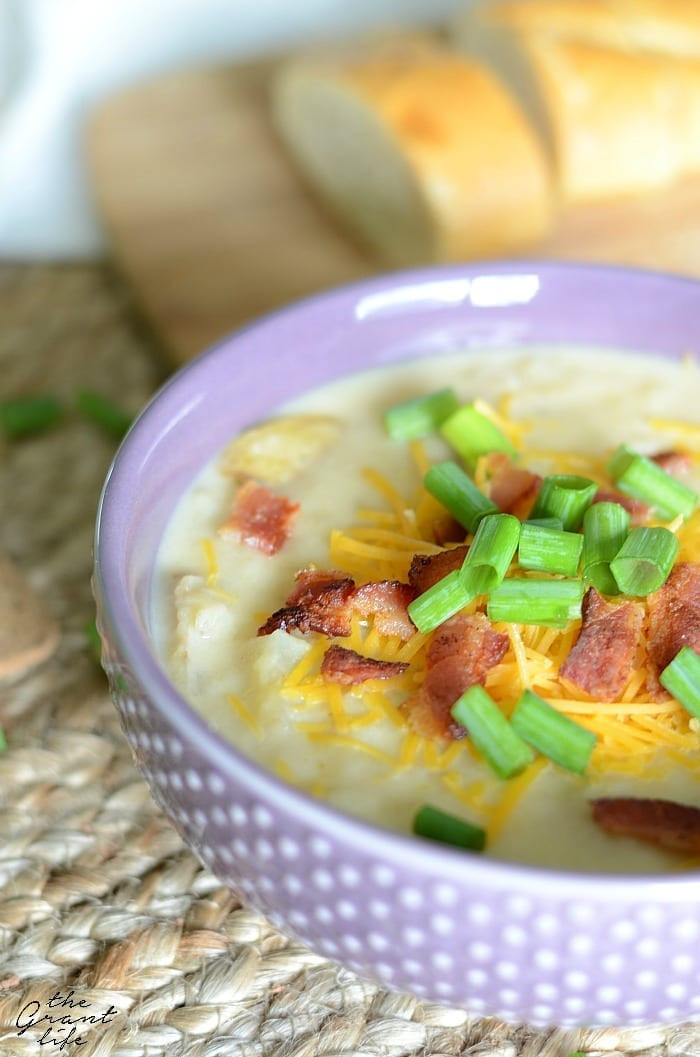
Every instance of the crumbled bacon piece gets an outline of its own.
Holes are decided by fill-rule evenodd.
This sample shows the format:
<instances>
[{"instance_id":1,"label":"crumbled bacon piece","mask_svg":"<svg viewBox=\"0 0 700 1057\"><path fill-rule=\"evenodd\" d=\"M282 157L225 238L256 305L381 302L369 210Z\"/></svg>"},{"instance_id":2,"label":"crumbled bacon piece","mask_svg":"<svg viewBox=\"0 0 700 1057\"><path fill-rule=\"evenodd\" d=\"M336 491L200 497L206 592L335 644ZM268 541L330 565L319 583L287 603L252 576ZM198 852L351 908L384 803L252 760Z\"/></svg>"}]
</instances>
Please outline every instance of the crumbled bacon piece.
<instances>
[{"instance_id":1,"label":"crumbled bacon piece","mask_svg":"<svg viewBox=\"0 0 700 1057\"><path fill-rule=\"evenodd\" d=\"M423 684L417 692L402 705L402 710L416 731L428 738L459 738L465 735L465 730L450 717L450 710L460 696L472 685L483 684L490 669L502 659L508 647L508 636L494 630L486 616L481 613L469 614L458 614L448 620L435 631L426 654L426 672Z\"/></svg>"},{"instance_id":2,"label":"crumbled bacon piece","mask_svg":"<svg viewBox=\"0 0 700 1057\"><path fill-rule=\"evenodd\" d=\"M237 491L229 519L219 530L221 535L232 537L238 541L269 556L276 554L290 536L293 523L300 505L278 495L261 485L250 479Z\"/></svg>"},{"instance_id":3,"label":"crumbled bacon piece","mask_svg":"<svg viewBox=\"0 0 700 1057\"><path fill-rule=\"evenodd\" d=\"M417 553L413 556L409 570L408 577L409 583L419 594L425 591L451 572L461 567L468 551L468 545L462 545L429 555Z\"/></svg>"},{"instance_id":4,"label":"crumbled bacon piece","mask_svg":"<svg viewBox=\"0 0 700 1057\"><path fill-rule=\"evenodd\" d=\"M303 632L315 631L333 637L347 637L351 631L351 618L355 585L353 579L340 572L308 569L297 574L295 587L286 600L285 606L273 613L258 630L258 635L267 635L278 629L287 631L296 630Z\"/></svg>"},{"instance_id":5,"label":"crumbled bacon piece","mask_svg":"<svg viewBox=\"0 0 700 1057\"><path fill-rule=\"evenodd\" d=\"M592 801L593 820L610 835L632 837L657 845L665 850L690 855L700 855L700 810L694 807L666 800L656 799L614 798L600 798Z\"/></svg>"},{"instance_id":6,"label":"crumbled bacon piece","mask_svg":"<svg viewBox=\"0 0 700 1057\"><path fill-rule=\"evenodd\" d=\"M408 664L404 662L385 661L363 656L356 652L336 644L332 644L324 655L320 670L322 676L327 680L345 685L354 685L372 679L387 679L402 673L407 669Z\"/></svg>"},{"instance_id":7,"label":"crumbled bacon piece","mask_svg":"<svg viewBox=\"0 0 700 1057\"><path fill-rule=\"evenodd\" d=\"M608 502L617 503L630 513L630 523L634 526L640 526L645 524L648 519L651 512L650 506L641 501L626 495L614 489L609 489L606 488L597 490L593 502Z\"/></svg>"},{"instance_id":8,"label":"crumbled bacon piece","mask_svg":"<svg viewBox=\"0 0 700 1057\"><path fill-rule=\"evenodd\" d=\"M648 654L653 669L650 673L649 691L657 698L667 695L658 683L658 674L671 662L682 647L688 645L700 653L700 562L680 562L674 567L665 583L647 598L648 614L648 630L647 634Z\"/></svg>"},{"instance_id":9,"label":"crumbled bacon piece","mask_svg":"<svg viewBox=\"0 0 700 1057\"><path fill-rule=\"evenodd\" d=\"M375 628L382 634L398 636L404 640L411 638L416 629L406 609L417 593L410 584L395 580L381 580L367 583L356 588L353 598L353 607L362 616L373 615Z\"/></svg>"},{"instance_id":10,"label":"crumbled bacon piece","mask_svg":"<svg viewBox=\"0 0 700 1057\"><path fill-rule=\"evenodd\" d=\"M493 452L487 455L485 466L489 479L489 497L501 512L513 514L521 519L526 519L529 515L542 482L541 476L529 470L515 466L507 454L500 452Z\"/></svg>"},{"instance_id":11,"label":"crumbled bacon piece","mask_svg":"<svg viewBox=\"0 0 700 1057\"><path fill-rule=\"evenodd\" d=\"M690 471L692 464L692 460L689 454L675 450L667 450L650 456L651 460L655 462L666 472L674 476L682 476L686 474Z\"/></svg>"},{"instance_id":12,"label":"crumbled bacon piece","mask_svg":"<svg viewBox=\"0 0 700 1057\"><path fill-rule=\"evenodd\" d=\"M587 590L582 603L582 623L579 637L560 669L560 674L598 700L608 702L615 701L621 694L632 671L641 636L644 614L643 606L636 602L609 603L592 587Z\"/></svg>"}]
</instances>

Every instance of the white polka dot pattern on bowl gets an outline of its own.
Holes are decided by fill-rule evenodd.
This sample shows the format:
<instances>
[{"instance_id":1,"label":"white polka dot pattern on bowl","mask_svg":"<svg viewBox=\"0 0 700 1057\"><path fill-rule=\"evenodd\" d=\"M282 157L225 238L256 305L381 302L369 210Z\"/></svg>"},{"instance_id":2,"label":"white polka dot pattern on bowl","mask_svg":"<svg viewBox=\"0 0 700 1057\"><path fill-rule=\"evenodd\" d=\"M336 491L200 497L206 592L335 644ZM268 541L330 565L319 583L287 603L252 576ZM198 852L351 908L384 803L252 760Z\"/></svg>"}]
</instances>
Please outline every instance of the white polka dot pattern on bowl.
<instances>
[{"instance_id":1,"label":"white polka dot pattern on bowl","mask_svg":"<svg viewBox=\"0 0 700 1057\"><path fill-rule=\"evenodd\" d=\"M217 770L168 726L167 719L144 700L123 665L115 663L110 673L111 687L134 755L157 797L187 842L219 877L276 924L324 955L392 987L407 990L424 999L462 1006L476 1015L496 1016L513 1023L528 1021L533 1025L636 1024L700 1018L700 926L696 904L670 900L635 905L634 899L611 902L581 893L568 898L549 886L530 885L528 892L483 890L471 883L467 859L463 874L433 877L416 849L415 868L402 870L359 842L349 845L330 828L323 834L271 790L255 797L228 773Z\"/></svg>"}]
</instances>

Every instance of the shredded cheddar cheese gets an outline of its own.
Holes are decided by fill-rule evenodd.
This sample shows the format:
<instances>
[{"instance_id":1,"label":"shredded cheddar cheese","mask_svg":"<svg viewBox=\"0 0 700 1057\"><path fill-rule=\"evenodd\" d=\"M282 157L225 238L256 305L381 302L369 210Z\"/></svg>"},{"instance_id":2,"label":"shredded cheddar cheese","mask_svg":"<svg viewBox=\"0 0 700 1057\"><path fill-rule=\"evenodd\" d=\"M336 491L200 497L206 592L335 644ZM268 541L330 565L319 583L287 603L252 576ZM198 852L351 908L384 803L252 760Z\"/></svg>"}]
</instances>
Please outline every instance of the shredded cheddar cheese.
<instances>
[{"instance_id":1,"label":"shredded cheddar cheese","mask_svg":"<svg viewBox=\"0 0 700 1057\"><path fill-rule=\"evenodd\" d=\"M396 773L421 764L442 774L444 786L487 824L491 838L501 832L518 801L547 764L541 756L520 775L503 784L497 803L486 803L479 781L465 785L465 758L474 751L468 740L442 744L423 738L410 728L400 711L399 703L421 684L425 668L425 652L431 636L416 633L407 641L381 634L370 619L353 619L350 638L341 640L346 647L384 661L409 661L408 672L384 682L373 680L343 689L317 674L328 641L320 637L284 680L283 695L300 710L297 722L311 740L319 744L340 745L382 760ZM648 673L641 663L635 668L618 702L598 703L559 675L559 669L577 639L580 622L573 622L565 629L513 624L496 625L508 636L509 647L501 661L489 670L485 687L507 716L524 689L534 691L552 706L599 736L591 761L591 773L642 775L652 770L660 750L668 752L683 766L695 767L700 741L697 725L675 700L656 702L647 696ZM411 499L403 496L377 469L365 469L364 476L376 490L384 506L357 510L358 524L330 534L330 562L360 582L387 579L406 579L413 554L435 555L444 549L433 537L434 526L445 510L421 487ZM503 398L497 412L480 402L479 406L521 450L523 466L535 460L549 464L553 472L580 473L602 485L606 484L605 459L568 452L529 450L524 445L525 425L509 418L511 398ZM678 518L668 526L679 537L682 559L700 560L700 511L685 520ZM389 722L401 733L395 758L390 758L368 740L353 737L353 731ZM658 420L657 428L682 432L696 441L700 453L700 428ZM411 453L420 479L430 464L421 442L412 442ZM477 485L488 489L488 471L482 458L474 471ZM311 706L315 720L302 718Z\"/></svg>"}]
</instances>

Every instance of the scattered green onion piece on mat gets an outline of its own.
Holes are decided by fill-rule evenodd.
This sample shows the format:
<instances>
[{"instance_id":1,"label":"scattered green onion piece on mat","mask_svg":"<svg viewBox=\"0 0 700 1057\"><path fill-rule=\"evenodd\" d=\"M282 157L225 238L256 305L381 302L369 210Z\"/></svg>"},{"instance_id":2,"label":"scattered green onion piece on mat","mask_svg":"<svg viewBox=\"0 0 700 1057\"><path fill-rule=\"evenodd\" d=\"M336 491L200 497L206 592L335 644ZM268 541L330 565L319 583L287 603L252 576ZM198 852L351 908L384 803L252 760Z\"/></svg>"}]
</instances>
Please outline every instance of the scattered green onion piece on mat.
<instances>
[{"instance_id":1,"label":"scattered green onion piece on mat","mask_svg":"<svg viewBox=\"0 0 700 1057\"><path fill-rule=\"evenodd\" d=\"M518 560L521 568L573 577L577 576L583 544L583 537L577 533L526 522L522 526L520 537Z\"/></svg>"},{"instance_id":2,"label":"scattered green onion piece on mat","mask_svg":"<svg viewBox=\"0 0 700 1057\"><path fill-rule=\"evenodd\" d=\"M481 518L488 514L500 512L496 506L475 484L456 462L449 460L431 466L424 477L424 486L468 532L474 533Z\"/></svg>"},{"instance_id":3,"label":"scattered green onion piece on mat","mask_svg":"<svg viewBox=\"0 0 700 1057\"><path fill-rule=\"evenodd\" d=\"M390 437L394 439L403 440L421 437L437 430L445 419L459 407L459 400L454 390L450 386L434 392L414 398L392 407L385 412L384 419L385 427Z\"/></svg>"},{"instance_id":4,"label":"scattered green onion piece on mat","mask_svg":"<svg viewBox=\"0 0 700 1057\"><path fill-rule=\"evenodd\" d=\"M7 747L7 743L6 738L4 732L0 726L0 752L6 751Z\"/></svg>"},{"instance_id":5,"label":"scattered green onion piece on mat","mask_svg":"<svg viewBox=\"0 0 700 1057\"><path fill-rule=\"evenodd\" d=\"M533 750L514 730L498 706L482 686L474 685L461 695L451 710L452 717L468 731L470 739L499 779L507 779L522 772L534 758Z\"/></svg>"},{"instance_id":6,"label":"scattered green onion piece on mat","mask_svg":"<svg viewBox=\"0 0 700 1057\"><path fill-rule=\"evenodd\" d=\"M700 656L688 645L682 647L671 662L664 668L659 677L660 684L673 695L688 712L696 718L700 718Z\"/></svg>"},{"instance_id":7,"label":"scattered green onion piece on mat","mask_svg":"<svg viewBox=\"0 0 700 1057\"><path fill-rule=\"evenodd\" d=\"M503 580L517 549L521 530L521 524L519 519L510 514L498 513L485 515L479 523L461 570L465 582L474 595L484 593L492 589Z\"/></svg>"},{"instance_id":8,"label":"scattered green onion piece on mat","mask_svg":"<svg viewBox=\"0 0 700 1057\"><path fill-rule=\"evenodd\" d=\"M580 579L536 579L512 577L506 579L490 593L487 603L487 615L491 621L530 624L554 627L564 627L569 621L580 617L584 586Z\"/></svg>"},{"instance_id":9,"label":"scattered green onion piece on mat","mask_svg":"<svg viewBox=\"0 0 700 1057\"><path fill-rule=\"evenodd\" d=\"M76 394L76 403L79 410L85 417L93 421L116 439L120 439L124 436L131 424L133 418L106 396L90 389L83 389Z\"/></svg>"},{"instance_id":10,"label":"scattered green onion piece on mat","mask_svg":"<svg viewBox=\"0 0 700 1057\"><path fill-rule=\"evenodd\" d=\"M620 590L629 595L646 596L661 587L671 571L680 547L679 540L672 532L661 526L652 527L636 527L629 532L617 554L610 564L611 571Z\"/></svg>"},{"instance_id":11,"label":"scattered green onion piece on mat","mask_svg":"<svg viewBox=\"0 0 700 1057\"><path fill-rule=\"evenodd\" d=\"M59 420L63 413L60 401L55 396L48 396L26 397L7 400L0 403L0 425L5 434L9 437L16 438L26 436L46 429L52 426Z\"/></svg>"},{"instance_id":12,"label":"scattered green onion piece on mat","mask_svg":"<svg viewBox=\"0 0 700 1057\"><path fill-rule=\"evenodd\" d=\"M101 657L101 639L97 627L96 621L94 618L85 624L84 629L84 634L90 649L95 659L100 663Z\"/></svg>"},{"instance_id":13,"label":"scattered green onion piece on mat","mask_svg":"<svg viewBox=\"0 0 700 1057\"><path fill-rule=\"evenodd\" d=\"M561 519L563 530L576 532L580 527L585 510L591 503L598 489L597 484L589 479L578 475L570 474L555 474L544 477L530 516L535 519L553 516Z\"/></svg>"},{"instance_id":14,"label":"scattered green onion piece on mat","mask_svg":"<svg viewBox=\"0 0 700 1057\"><path fill-rule=\"evenodd\" d=\"M519 699L511 716L511 725L522 738L543 755L564 768L583 775L598 737L555 709L531 691L525 690Z\"/></svg>"},{"instance_id":15,"label":"scattered green onion piece on mat","mask_svg":"<svg viewBox=\"0 0 700 1057\"><path fill-rule=\"evenodd\" d=\"M417 835L441 842L476 851L482 851L486 844L486 833L484 829L474 824L429 805L424 805L417 812L413 821L413 832Z\"/></svg>"},{"instance_id":16,"label":"scattered green onion piece on mat","mask_svg":"<svg viewBox=\"0 0 700 1057\"><path fill-rule=\"evenodd\" d=\"M504 452L515 458L517 454L516 449L500 428L486 415L477 409L473 402L456 409L442 424L440 430L443 436L465 462L469 469L473 472L480 457L494 451Z\"/></svg>"},{"instance_id":17,"label":"scattered green onion piece on mat","mask_svg":"<svg viewBox=\"0 0 700 1057\"><path fill-rule=\"evenodd\" d=\"M617 502L594 502L585 512L583 522L582 576L585 582L591 585L604 594L614 595L619 593L619 588L610 568L610 564L622 546L629 532L630 522L629 512Z\"/></svg>"},{"instance_id":18,"label":"scattered green onion piece on mat","mask_svg":"<svg viewBox=\"0 0 700 1057\"><path fill-rule=\"evenodd\" d=\"M408 614L419 631L424 634L433 630L450 617L466 606L479 592L470 593L461 576L461 570L457 569L449 573L414 599L407 607Z\"/></svg>"},{"instance_id":19,"label":"scattered green onion piece on mat","mask_svg":"<svg viewBox=\"0 0 700 1057\"><path fill-rule=\"evenodd\" d=\"M671 520L680 514L686 517L692 513L698 502L699 495L652 460L636 452L626 445L621 445L608 462L608 470L613 478L618 489L626 495L651 505L661 518Z\"/></svg>"}]
</instances>

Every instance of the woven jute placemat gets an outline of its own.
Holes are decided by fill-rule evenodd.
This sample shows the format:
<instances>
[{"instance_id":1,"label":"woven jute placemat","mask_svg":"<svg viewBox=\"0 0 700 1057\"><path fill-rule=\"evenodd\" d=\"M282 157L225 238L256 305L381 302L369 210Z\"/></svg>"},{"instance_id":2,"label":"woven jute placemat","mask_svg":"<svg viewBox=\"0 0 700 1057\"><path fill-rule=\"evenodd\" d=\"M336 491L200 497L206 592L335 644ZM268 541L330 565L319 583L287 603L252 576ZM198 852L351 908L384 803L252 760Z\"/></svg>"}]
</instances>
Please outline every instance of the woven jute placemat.
<instances>
[{"instance_id":1,"label":"woven jute placemat","mask_svg":"<svg viewBox=\"0 0 700 1057\"><path fill-rule=\"evenodd\" d=\"M645 1057L700 1057L700 1027L531 1032L399 995L360 979L288 939L226 890L190 853L152 800L134 765L84 630L94 613L89 583L93 526L99 492L116 444L73 410L78 389L96 389L135 413L166 374L166 366L119 281L106 264L61 266L0 266L0 393L3 397L51 392L63 400L64 417L49 431L14 442L0 439L0 546L23 572L61 629L58 647L49 661L0 689L0 719L8 744L0 756L0 1057L57 1052L110 1057L273 1057L563 1057L576 1050L589 1056L635 1054Z\"/></svg>"}]
</instances>

